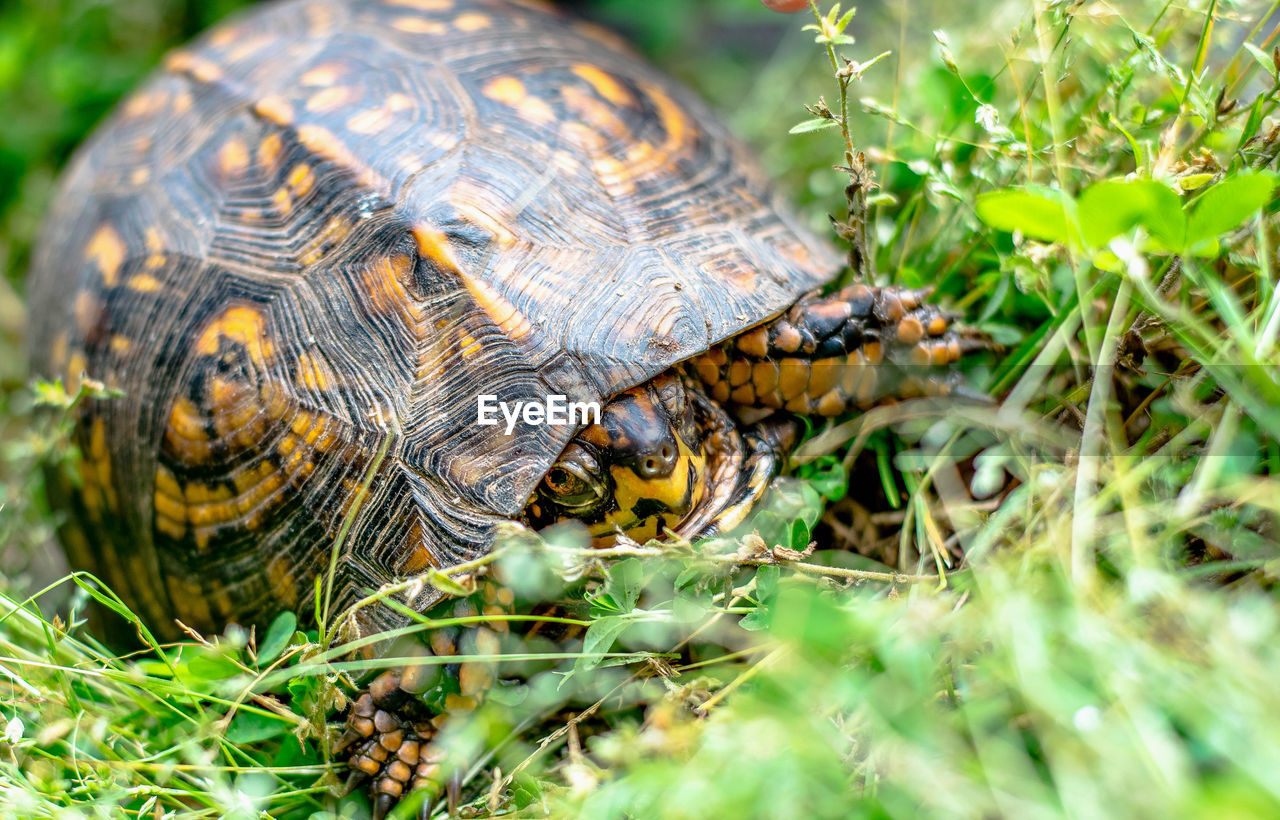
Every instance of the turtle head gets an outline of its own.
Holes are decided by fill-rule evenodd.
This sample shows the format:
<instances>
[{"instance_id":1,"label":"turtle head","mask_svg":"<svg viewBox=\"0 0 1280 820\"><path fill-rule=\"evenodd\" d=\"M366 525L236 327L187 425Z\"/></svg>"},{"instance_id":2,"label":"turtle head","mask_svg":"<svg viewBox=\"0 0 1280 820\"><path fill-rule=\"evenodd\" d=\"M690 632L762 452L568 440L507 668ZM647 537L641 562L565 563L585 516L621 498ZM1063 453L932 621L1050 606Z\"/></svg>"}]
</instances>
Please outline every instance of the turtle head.
<instances>
[{"instance_id":1,"label":"turtle head","mask_svg":"<svg viewBox=\"0 0 1280 820\"><path fill-rule=\"evenodd\" d=\"M611 544L619 530L640 542L662 535L664 528L674 528L701 503L707 491L707 470L702 438L693 406L679 377L665 375L618 395L603 408L599 422L584 429L569 444L541 482L528 511L530 522L539 527L567 519L578 519L587 525L597 546Z\"/></svg>"}]
</instances>

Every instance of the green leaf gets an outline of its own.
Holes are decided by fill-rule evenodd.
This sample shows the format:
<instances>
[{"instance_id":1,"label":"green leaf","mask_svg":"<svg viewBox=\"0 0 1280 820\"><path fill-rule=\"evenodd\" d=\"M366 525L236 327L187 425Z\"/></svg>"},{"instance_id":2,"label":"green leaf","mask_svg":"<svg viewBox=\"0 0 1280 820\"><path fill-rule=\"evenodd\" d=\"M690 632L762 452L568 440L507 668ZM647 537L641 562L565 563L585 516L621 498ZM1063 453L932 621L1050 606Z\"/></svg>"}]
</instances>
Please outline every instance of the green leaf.
<instances>
[{"instance_id":1,"label":"green leaf","mask_svg":"<svg viewBox=\"0 0 1280 820\"><path fill-rule=\"evenodd\" d=\"M1271 200L1277 185L1276 175L1268 172L1242 174L1227 178L1209 188L1196 202L1192 210L1185 243L1187 249L1194 250L1196 245L1207 240L1214 239L1240 226Z\"/></svg>"},{"instance_id":2,"label":"green leaf","mask_svg":"<svg viewBox=\"0 0 1280 820\"><path fill-rule=\"evenodd\" d=\"M600 656L608 652L617 638L630 624L630 620L620 616L611 615L597 619L588 628L584 636L583 656L578 658L574 669L589 670L596 668L604 659Z\"/></svg>"},{"instance_id":3,"label":"green leaf","mask_svg":"<svg viewBox=\"0 0 1280 820\"><path fill-rule=\"evenodd\" d=\"M1166 249L1175 250L1181 247L1186 221L1177 195L1163 184L1149 180L1113 180L1096 184L1085 190L1079 197L1078 214L1082 238L1088 247L1103 248L1111 240L1140 225Z\"/></svg>"},{"instance_id":4,"label":"green leaf","mask_svg":"<svg viewBox=\"0 0 1280 820\"><path fill-rule=\"evenodd\" d=\"M283 734L289 730L290 724L280 717L242 710L236 713L227 729L225 736L229 742L237 744L248 744L263 741Z\"/></svg>"},{"instance_id":5,"label":"green leaf","mask_svg":"<svg viewBox=\"0 0 1280 820\"><path fill-rule=\"evenodd\" d=\"M827 455L816 460L806 467L800 474L804 478L808 479L814 489L829 501L838 501L846 496L848 484L848 477L840 459L833 455Z\"/></svg>"},{"instance_id":6,"label":"green leaf","mask_svg":"<svg viewBox=\"0 0 1280 820\"><path fill-rule=\"evenodd\" d=\"M428 571L427 576L427 580L432 586L448 595L456 597L466 597L472 592L448 575L438 570L433 569Z\"/></svg>"},{"instance_id":7,"label":"green leaf","mask_svg":"<svg viewBox=\"0 0 1280 820\"><path fill-rule=\"evenodd\" d=\"M808 523L801 519L797 519L792 522L790 530L790 548L803 551L811 541L811 531Z\"/></svg>"},{"instance_id":8,"label":"green leaf","mask_svg":"<svg viewBox=\"0 0 1280 820\"><path fill-rule=\"evenodd\" d=\"M1215 175L1212 173L1200 173L1188 175L1178 179L1178 184L1181 189L1186 192L1197 190L1212 181Z\"/></svg>"},{"instance_id":9,"label":"green leaf","mask_svg":"<svg viewBox=\"0 0 1280 820\"><path fill-rule=\"evenodd\" d=\"M610 567L603 589L604 593L616 606L616 611L623 614L631 612L637 603L643 585L643 567L638 558L629 558Z\"/></svg>"},{"instance_id":10,"label":"green leaf","mask_svg":"<svg viewBox=\"0 0 1280 820\"><path fill-rule=\"evenodd\" d=\"M777 566L762 566L757 569L755 578L757 607L738 622L741 627L750 631L754 631L767 628L772 620L773 610L777 595L780 572Z\"/></svg>"},{"instance_id":11,"label":"green leaf","mask_svg":"<svg viewBox=\"0 0 1280 820\"><path fill-rule=\"evenodd\" d=\"M979 218L994 228L1010 232L1018 231L1031 238L1052 242L1067 243L1071 241L1072 234L1070 212L1075 204L1069 197L1056 190L1044 188L1027 188L1023 189L1006 189L984 193L976 198L975 209Z\"/></svg>"},{"instance_id":12,"label":"green leaf","mask_svg":"<svg viewBox=\"0 0 1280 820\"><path fill-rule=\"evenodd\" d=\"M797 124L790 129L788 133L795 134L810 132L835 127L839 125L838 121L829 118L821 117L816 117Z\"/></svg>"},{"instance_id":13,"label":"green leaf","mask_svg":"<svg viewBox=\"0 0 1280 820\"><path fill-rule=\"evenodd\" d=\"M296 629L297 621L296 615L290 611L284 611L273 620L260 646L258 654L258 663L266 665L272 662L282 653L289 643Z\"/></svg>"},{"instance_id":14,"label":"green leaf","mask_svg":"<svg viewBox=\"0 0 1280 820\"><path fill-rule=\"evenodd\" d=\"M1242 43L1243 47L1255 60L1267 75L1273 75L1276 71L1271 56L1247 41Z\"/></svg>"}]
</instances>

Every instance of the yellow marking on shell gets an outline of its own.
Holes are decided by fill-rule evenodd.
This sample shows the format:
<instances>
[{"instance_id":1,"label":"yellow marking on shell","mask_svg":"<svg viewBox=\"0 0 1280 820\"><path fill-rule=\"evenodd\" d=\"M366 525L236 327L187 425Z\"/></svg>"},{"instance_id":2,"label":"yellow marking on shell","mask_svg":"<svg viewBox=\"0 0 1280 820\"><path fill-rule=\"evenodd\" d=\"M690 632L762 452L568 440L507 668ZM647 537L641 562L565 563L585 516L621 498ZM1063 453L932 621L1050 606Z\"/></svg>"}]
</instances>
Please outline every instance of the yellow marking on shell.
<instances>
[{"instance_id":1,"label":"yellow marking on shell","mask_svg":"<svg viewBox=\"0 0 1280 820\"><path fill-rule=\"evenodd\" d=\"M166 262L164 239L156 227L147 227L145 234L145 245L149 254L145 264L148 268L154 270L164 266Z\"/></svg>"},{"instance_id":2,"label":"yellow marking on shell","mask_svg":"<svg viewBox=\"0 0 1280 820\"><path fill-rule=\"evenodd\" d=\"M250 158L248 147L242 139L234 138L224 143L219 149L217 154L219 171L224 177L234 177L242 175L249 168Z\"/></svg>"},{"instance_id":3,"label":"yellow marking on shell","mask_svg":"<svg viewBox=\"0 0 1280 820\"><path fill-rule=\"evenodd\" d=\"M280 187L271 198L272 207L279 215L288 215L292 210L292 206L293 202L291 193L287 187Z\"/></svg>"},{"instance_id":4,"label":"yellow marking on shell","mask_svg":"<svg viewBox=\"0 0 1280 820\"><path fill-rule=\"evenodd\" d=\"M86 373L88 368L88 362L82 351L76 351L69 356L66 371L66 384L68 392L74 394L79 391L83 377Z\"/></svg>"},{"instance_id":5,"label":"yellow marking on shell","mask_svg":"<svg viewBox=\"0 0 1280 820\"><path fill-rule=\"evenodd\" d=\"M268 32L264 32L256 35L240 39L236 46L227 53L226 58L229 63L233 64L241 62L277 41L276 34Z\"/></svg>"},{"instance_id":6,"label":"yellow marking on shell","mask_svg":"<svg viewBox=\"0 0 1280 820\"><path fill-rule=\"evenodd\" d=\"M264 460L254 465L248 465L234 472L231 477L237 493L234 503L239 514L245 517L244 525L250 529L257 529L261 524L262 516L266 503L283 485L284 479L270 462Z\"/></svg>"},{"instance_id":7,"label":"yellow marking on shell","mask_svg":"<svg viewBox=\"0 0 1280 820\"><path fill-rule=\"evenodd\" d=\"M161 91L148 92L136 94L128 99L124 104L123 111L124 116L131 118L136 118L155 114L161 111L168 102L168 93Z\"/></svg>"},{"instance_id":8,"label":"yellow marking on shell","mask_svg":"<svg viewBox=\"0 0 1280 820\"><path fill-rule=\"evenodd\" d=\"M118 500L112 477L110 456L106 441L105 422L100 416L93 420L90 429L90 440L89 447L81 466L81 473L87 485L91 485L99 500L110 510L118 510Z\"/></svg>"},{"instance_id":9,"label":"yellow marking on shell","mask_svg":"<svg viewBox=\"0 0 1280 820\"><path fill-rule=\"evenodd\" d=\"M400 17L392 21L391 25L395 28L406 33L440 35L447 32L447 26L442 22L424 19L420 17Z\"/></svg>"},{"instance_id":10,"label":"yellow marking on shell","mask_svg":"<svg viewBox=\"0 0 1280 820\"><path fill-rule=\"evenodd\" d=\"M209 440L204 425L204 416L192 401L185 397L178 397L173 403L164 435L167 446L186 463L197 463L208 460L212 454L212 444Z\"/></svg>"},{"instance_id":11,"label":"yellow marking on shell","mask_svg":"<svg viewBox=\"0 0 1280 820\"><path fill-rule=\"evenodd\" d=\"M238 39L242 34L239 26L228 26L217 29L209 36L209 43L215 47L222 48L230 45Z\"/></svg>"},{"instance_id":12,"label":"yellow marking on shell","mask_svg":"<svg viewBox=\"0 0 1280 820\"><path fill-rule=\"evenodd\" d=\"M193 95L189 92L183 91L176 95L173 100L172 107L174 113L181 115L189 111L193 105L194 101Z\"/></svg>"},{"instance_id":13,"label":"yellow marking on shell","mask_svg":"<svg viewBox=\"0 0 1280 820\"><path fill-rule=\"evenodd\" d=\"M269 561L266 569L268 582L275 598L283 607L291 609L296 608L300 600L299 590L303 585L299 583L294 574L297 568L293 559L285 555L276 555Z\"/></svg>"},{"instance_id":14,"label":"yellow marking on shell","mask_svg":"<svg viewBox=\"0 0 1280 820\"><path fill-rule=\"evenodd\" d=\"M58 332L51 346L51 360L55 367L64 367L67 359L69 345L69 332L65 329Z\"/></svg>"},{"instance_id":15,"label":"yellow marking on shell","mask_svg":"<svg viewBox=\"0 0 1280 820\"><path fill-rule=\"evenodd\" d=\"M96 265L106 287L114 287L118 280L118 271L125 258L126 246L114 229L109 225L103 224L92 236L86 249L85 258Z\"/></svg>"},{"instance_id":16,"label":"yellow marking on shell","mask_svg":"<svg viewBox=\"0 0 1280 820\"><path fill-rule=\"evenodd\" d=\"M410 529L408 540L411 547L400 568L401 575L416 575L434 568L438 568L439 563L430 549L429 540L420 523L415 521Z\"/></svg>"},{"instance_id":17,"label":"yellow marking on shell","mask_svg":"<svg viewBox=\"0 0 1280 820\"><path fill-rule=\"evenodd\" d=\"M482 93L490 99L513 108L525 119L542 124L549 123L555 120L555 114L544 100L529 95L522 81L513 76L504 76L493 79L484 86Z\"/></svg>"},{"instance_id":18,"label":"yellow marking on shell","mask_svg":"<svg viewBox=\"0 0 1280 820\"><path fill-rule=\"evenodd\" d=\"M347 120L346 127L353 132L363 134L373 134L385 130L394 120L394 113L384 108L376 108L357 113Z\"/></svg>"},{"instance_id":19,"label":"yellow marking on shell","mask_svg":"<svg viewBox=\"0 0 1280 820\"><path fill-rule=\"evenodd\" d=\"M686 145L693 130L692 125L680 107L657 86L647 84L642 87L657 111L658 117L665 133L663 143L656 147L646 142L638 142L629 148L627 154L627 173L636 176L647 175L659 170L670 162Z\"/></svg>"},{"instance_id":20,"label":"yellow marking on shell","mask_svg":"<svg viewBox=\"0 0 1280 820\"><path fill-rule=\"evenodd\" d=\"M309 69L300 76L298 81L300 85L310 87L321 87L334 85L340 77L347 73L347 67L340 63L330 62Z\"/></svg>"},{"instance_id":21,"label":"yellow marking on shell","mask_svg":"<svg viewBox=\"0 0 1280 820\"><path fill-rule=\"evenodd\" d=\"M216 82L222 78L223 73L220 67L211 61L188 52L180 51L171 54L165 61L165 68L171 71L188 75L201 83L207 84Z\"/></svg>"},{"instance_id":22,"label":"yellow marking on shell","mask_svg":"<svg viewBox=\"0 0 1280 820\"><path fill-rule=\"evenodd\" d=\"M149 293L158 291L163 288L163 282L150 275L145 273L141 273L133 276L127 281L126 286L131 290L142 293Z\"/></svg>"},{"instance_id":23,"label":"yellow marking on shell","mask_svg":"<svg viewBox=\"0 0 1280 820\"><path fill-rule=\"evenodd\" d=\"M262 139L258 146L258 162L268 168L274 168L279 160L283 149L282 137L277 133L272 133Z\"/></svg>"},{"instance_id":24,"label":"yellow marking on shell","mask_svg":"<svg viewBox=\"0 0 1280 820\"><path fill-rule=\"evenodd\" d=\"M386 188L385 180L362 161L328 129L314 125L302 125L297 128L298 139L307 149L330 163L351 173L359 183L377 190L382 190Z\"/></svg>"},{"instance_id":25,"label":"yellow marking on shell","mask_svg":"<svg viewBox=\"0 0 1280 820\"><path fill-rule=\"evenodd\" d=\"M313 189L315 182L315 173L307 163L299 163L292 168L287 178L287 183L293 195L298 198L304 197Z\"/></svg>"},{"instance_id":26,"label":"yellow marking on shell","mask_svg":"<svg viewBox=\"0 0 1280 820\"><path fill-rule=\"evenodd\" d=\"M134 169L130 174L129 180L131 185L139 186L144 184L150 180L150 170L145 167L140 167Z\"/></svg>"},{"instance_id":27,"label":"yellow marking on shell","mask_svg":"<svg viewBox=\"0 0 1280 820\"><path fill-rule=\"evenodd\" d=\"M353 98L354 93L351 88L344 86L332 86L319 91L313 95L307 100L306 109L312 112L327 112L339 109Z\"/></svg>"},{"instance_id":28,"label":"yellow marking on shell","mask_svg":"<svg viewBox=\"0 0 1280 820\"><path fill-rule=\"evenodd\" d=\"M616 140L621 140L630 136L630 130L624 121L617 114L615 108L576 86L572 85L561 86L561 95L567 108L594 129Z\"/></svg>"},{"instance_id":29,"label":"yellow marking on shell","mask_svg":"<svg viewBox=\"0 0 1280 820\"><path fill-rule=\"evenodd\" d=\"M573 65L571 71L577 76L585 81L602 97L615 105L635 107L637 103L635 97L611 75L596 66L584 63Z\"/></svg>"},{"instance_id":30,"label":"yellow marking on shell","mask_svg":"<svg viewBox=\"0 0 1280 820\"><path fill-rule=\"evenodd\" d=\"M459 343L460 353L463 358L467 359L479 354L482 350L482 346L471 334L464 332L459 332Z\"/></svg>"},{"instance_id":31,"label":"yellow marking on shell","mask_svg":"<svg viewBox=\"0 0 1280 820\"><path fill-rule=\"evenodd\" d=\"M461 274L461 269L447 236L442 232L432 227L425 225L416 225L411 229L411 233L415 239L420 256L431 261L439 269L448 273Z\"/></svg>"},{"instance_id":32,"label":"yellow marking on shell","mask_svg":"<svg viewBox=\"0 0 1280 820\"><path fill-rule=\"evenodd\" d=\"M306 352L298 358L296 382L301 388L319 392L330 390L335 382L334 373L324 360L312 353Z\"/></svg>"},{"instance_id":33,"label":"yellow marking on shell","mask_svg":"<svg viewBox=\"0 0 1280 820\"><path fill-rule=\"evenodd\" d=\"M521 340L528 336L533 329L529 319L509 301L495 288L487 282L464 275L464 281L473 298L497 326L512 339Z\"/></svg>"},{"instance_id":34,"label":"yellow marking on shell","mask_svg":"<svg viewBox=\"0 0 1280 820\"><path fill-rule=\"evenodd\" d=\"M73 311L76 327L81 336L86 336L91 332L101 316L102 304L91 291L81 290L76 294L73 306Z\"/></svg>"},{"instance_id":35,"label":"yellow marking on shell","mask_svg":"<svg viewBox=\"0 0 1280 820\"><path fill-rule=\"evenodd\" d=\"M128 337L118 334L113 334L110 340L110 349L117 354L125 354L132 348L132 342Z\"/></svg>"},{"instance_id":36,"label":"yellow marking on shell","mask_svg":"<svg viewBox=\"0 0 1280 820\"><path fill-rule=\"evenodd\" d=\"M211 598L210 591L196 582L175 573L166 575L164 582L169 597L177 611L174 613L185 623L206 623L217 622L219 618L210 606ZM221 597L225 599L225 594Z\"/></svg>"},{"instance_id":37,"label":"yellow marking on shell","mask_svg":"<svg viewBox=\"0 0 1280 820\"><path fill-rule=\"evenodd\" d=\"M413 328L416 324L419 317L412 309L412 300L405 286L413 269L413 259L406 255L398 254L376 260L373 264L362 271L362 279L369 306L376 313L389 316L398 316L406 327Z\"/></svg>"},{"instance_id":38,"label":"yellow marking on shell","mask_svg":"<svg viewBox=\"0 0 1280 820\"><path fill-rule=\"evenodd\" d=\"M321 453L328 453L338 442L338 437L329 431L329 420L327 416L315 414L305 411L299 411L291 426L292 433L300 437L301 442Z\"/></svg>"},{"instance_id":39,"label":"yellow marking on shell","mask_svg":"<svg viewBox=\"0 0 1280 820\"><path fill-rule=\"evenodd\" d=\"M156 473L155 489L153 495L153 509L155 513L155 527L164 534L175 539L184 538L186 531L186 510L181 487L173 473L163 466L159 466Z\"/></svg>"},{"instance_id":40,"label":"yellow marking on shell","mask_svg":"<svg viewBox=\"0 0 1280 820\"><path fill-rule=\"evenodd\" d=\"M265 332L265 318L258 310L245 306L234 306L229 308L209 325L200 336L196 346L197 353L204 355L216 355L219 351L220 340L224 337L243 346L251 361L259 367L265 367L267 360L274 355L274 347Z\"/></svg>"},{"instance_id":41,"label":"yellow marking on shell","mask_svg":"<svg viewBox=\"0 0 1280 820\"><path fill-rule=\"evenodd\" d=\"M257 393L240 381L214 377L209 388L210 411L217 434L221 440L230 440L240 447L251 448L259 441L265 428L266 420L260 416L261 406Z\"/></svg>"},{"instance_id":42,"label":"yellow marking on shell","mask_svg":"<svg viewBox=\"0 0 1280 820\"><path fill-rule=\"evenodd\" d=\"M306 248L299 258L302 265L309 266L319 261L345 237L350 233L351 223L343 216L339 215L331 218L326 224L308 243Z\"/></svg>"},{"instance_id":43,"label":"yellow marking on shell","mask_svg":"<svg viewBox=\"0 0 1280 820\"><path fill-rule=\"evenodd\" d=\"M471 12L458 15L453 21L453 25L459 30L463 32L469 33L489 28L492 24L491 18L487 15Z\"/></svg>"},{"instance_id":44,"label":"yellow marking on shell","mask_svg":"<svg viewBox=\"0 0 1280 820\"><path fill-rule=\"evenodd\" d=\"M284 98L278 95L268 95L254 102L252 108L253 112L260 117L280 127L287 127L293 124L295 115L291 104Z\"/></svg>"}]
</instances>

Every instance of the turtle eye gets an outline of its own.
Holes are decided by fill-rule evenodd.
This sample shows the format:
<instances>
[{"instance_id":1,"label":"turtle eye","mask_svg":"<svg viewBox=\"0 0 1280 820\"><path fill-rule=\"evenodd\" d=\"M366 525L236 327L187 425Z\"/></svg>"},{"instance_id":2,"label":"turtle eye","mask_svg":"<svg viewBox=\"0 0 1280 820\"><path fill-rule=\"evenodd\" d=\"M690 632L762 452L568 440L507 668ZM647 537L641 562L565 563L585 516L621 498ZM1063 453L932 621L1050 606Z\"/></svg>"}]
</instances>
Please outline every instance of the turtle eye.
<instances>
[{"instance_id":1,"label":"turtle eye","mask_svg":"<svg viewBox=\"0 0 1280 820\"><path fill-rule=\"evenodd\" d=\"M557 464L547 474L543 480L544 494L562 506L573 508L587 506L596 502L599 495L593 487L573 470Z\"/></svg>"}]
</instances>

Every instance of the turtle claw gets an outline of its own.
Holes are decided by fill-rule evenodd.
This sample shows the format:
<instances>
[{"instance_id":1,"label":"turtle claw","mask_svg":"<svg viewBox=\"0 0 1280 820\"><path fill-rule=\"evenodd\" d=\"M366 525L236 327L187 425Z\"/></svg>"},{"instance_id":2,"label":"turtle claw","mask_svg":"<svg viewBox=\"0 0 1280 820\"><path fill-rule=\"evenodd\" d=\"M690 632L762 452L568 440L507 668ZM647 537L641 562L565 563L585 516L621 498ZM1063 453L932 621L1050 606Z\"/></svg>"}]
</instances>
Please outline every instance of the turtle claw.
<instances>
[{"instance_id":1,"label":"turtle claw","mask_svg":"<svg viewBox=\"0 0 1280 820\"><path fill-rule=\"evenodd\" d=\"M373 808L373 820L384 820L387 815L394 807L399 799L389 793L379 793L375 798Z\"/></svg>"},{"instance_id":2,"label":"turtle claw","mask_svg":"<svg viewBox=\"0 0 1280 820\"><path fill-rule=\"evenodd\" d=\"M446 786L446 791L448 807L448 812L451 817L456 815L460 802L462 782L462 775L461 771L455 770L449 777Z\"/></svg>"}]
</instances>

